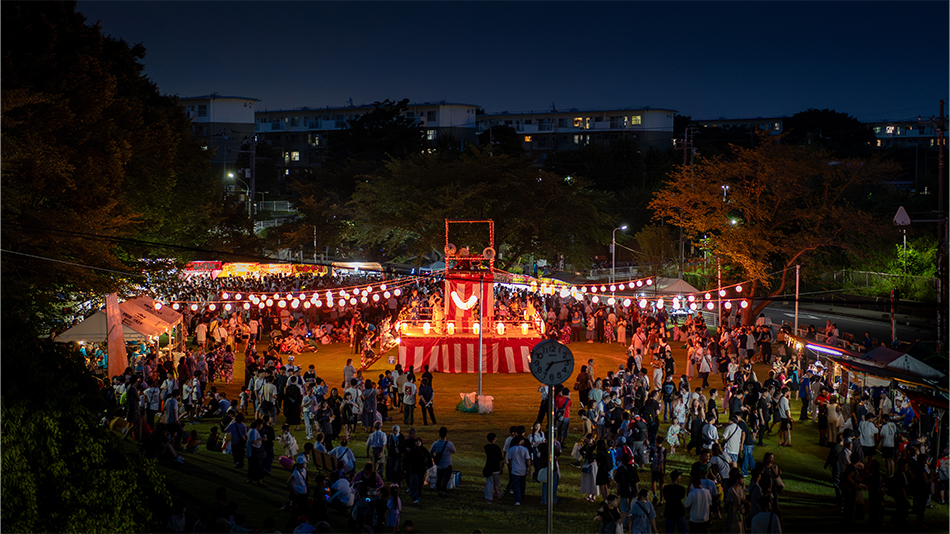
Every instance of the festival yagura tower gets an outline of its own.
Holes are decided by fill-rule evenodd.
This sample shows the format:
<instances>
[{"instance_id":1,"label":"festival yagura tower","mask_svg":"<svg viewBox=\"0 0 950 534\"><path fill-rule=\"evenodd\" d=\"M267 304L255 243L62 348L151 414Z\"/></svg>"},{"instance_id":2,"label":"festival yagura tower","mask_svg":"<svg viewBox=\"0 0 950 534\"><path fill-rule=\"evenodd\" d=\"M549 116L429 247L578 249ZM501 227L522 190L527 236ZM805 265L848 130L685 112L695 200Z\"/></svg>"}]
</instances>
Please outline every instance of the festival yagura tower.
<instances>
[{"instance_id":1,"label":"festival yagura tower","mask_svg":"<svg viewBox=\"0 0 950 534\"><path fill-rule=\"evenodd\" d=\"M403 324L399 355L399 362L404 369L411 365L418 371L428 364L431 371L455 373L479 373L479 339L482 345L482 373L516 373L529 372L530 351L541 337L534 317L517 317L504 320L496 319L494 307L495 256L493 220L446 220L444 311L443 317L434 316L430 321L419 320L416 324ZM489 244L480 254L471 254L466 246L460 249L449 242L450 224L488 224Z\"/></svg>"}]
</instances>

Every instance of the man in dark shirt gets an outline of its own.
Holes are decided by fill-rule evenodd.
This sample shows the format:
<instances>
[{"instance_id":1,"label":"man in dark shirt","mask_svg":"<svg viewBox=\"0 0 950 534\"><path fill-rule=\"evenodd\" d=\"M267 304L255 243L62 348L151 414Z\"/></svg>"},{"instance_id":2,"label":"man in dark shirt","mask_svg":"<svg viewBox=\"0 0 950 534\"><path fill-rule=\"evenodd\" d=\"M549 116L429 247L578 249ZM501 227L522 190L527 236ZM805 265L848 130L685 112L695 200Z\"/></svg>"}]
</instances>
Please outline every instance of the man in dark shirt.
<instances>
[{"instance_id":1,"label":"man in dark shirt","mask_svg":"<svg viewBox=\"0 0 950 534\"><path fill-rule=\"evenodd\" d=\"M422 409L423 425L428 427L427 414L429 419L431 419L433 425L437 424L433 409L434 391L431 386L428 378L422 378L422 384L418 390L419 396L419 403Z\"/></svg>"},{"instance_id":2,"label":"man in dark shirt","mask_svg":"<svg viewBox=\"0 0 950 534\"><path fill-rule=\"evenodd\" d=\"M744 477L748 475L754 466L754 456L755 436L749 426L744 417L741 411L737 413L738 426L744 434L742 456L740 469Z\"/></svg>"},{"instance_id":3,"label":"man in dark shirt","mask_svg":"<svg viewBox=\"0 0 950 534\"><path fill-rule=\"evenodd\" d=\"M677 388L672 378L674 376L668 372L666 379L662 384L661 391L662 389L663 409L663 422L666 423L668 416L672 418L672 402Z\"/></svg>"},{"instance_id":4,"label":"man in dark shirt","mask_svg":"<svg viewBox=\"0 0 950 534\"><path fill-rule=\"evenodd\" d=\"M718 390L714 388L710 390L710 396L707 405L707 415L713 414L716 418L716 422L718 422L719 414L718 406L716 400L718 396Z\"/></svg>"},{"instance_id":5,"label":"man in dark shirt","mask_svg":"<svg viewBox=\"0 0 950 534\"><path fill-rule=\"evenodd\" d=\"M632 447L634 455L634 458L638 465L643 465L643 457L644 443L647 439L648 425L641 417L637 416L633 424L632 439Z\"/></svg>"},{"instance_id":6,"label":"man in dark shirt","mask_svg":"<svg viewBox=\"0 0 950 534\"><path fill-rule=\"evenodd\" d=\"M732 394L729 401L729 414L730 418L737 414L741 415L744 398L744 393L741 389Z\"/></svg>"},{"instance_id":7,"label":"man in dark shirt","mask_svg":"<svg viewBox=\"0 0 950 534\"><path fill-rule=\"evenodd\" d=\"M431 372L429 370L429 365L424 365L424 371L422 375L422 379L424 380L428 379L428 383L431 387L433 384L433 376Z\"/></svg>"},{"instance_id":8,"label":"man in dark shirt","mask_svg":"<svg viewBox=\"0 0 950 534\"><path fill-rule=\"evenodd\" d=\"M771 401L770 392L760 395L758 402L757 409L758 442L758 446L764 446L763 440L767 429L768 429L771 412Z\"/></svg>"},{"instance_id":9,"label":"man in dark shirt","mask_svg":"<svg viewBox=\"0 0 950 534\"><path fill-rule=\"evenodd\" d=\"M686 496L686 489L678 483L682 473L680 470L675 470L671 473L670 482L663 487L663 499L665 503L664 509L665 531L669 533L674 532L674 526L676 532L683 533L687 533L687 527L686 512L683 504L683 500Z\"/></svg>"},{"instance_id":10,"label":"man in dark shirt","mask_svg":"<svg viewBox=\"0 0 950 534\"><path fill-rule=\"evenodd\" d=\"M661 407L657 398L660 392L658 390L652 392L649 396L645 404L641 413L644 418L647 422L649 431L648 436L651 443L655 443L657 434L659 430L659 415L661 411Z\"/></svg>"},{"instance_id":11,"label":"man in dark shirt","mask_svg":"<svg viewBox=\"0 0 950 534\"><path fill-rule=\"evenodd\" d=\"M778 389L780 385L777 379L775 379L775 374L774 370L770 370L768 374L769 374L769 378L764 381L763 386L765 389L769 389L771 387Z\"/></svg>"}]
</instances>

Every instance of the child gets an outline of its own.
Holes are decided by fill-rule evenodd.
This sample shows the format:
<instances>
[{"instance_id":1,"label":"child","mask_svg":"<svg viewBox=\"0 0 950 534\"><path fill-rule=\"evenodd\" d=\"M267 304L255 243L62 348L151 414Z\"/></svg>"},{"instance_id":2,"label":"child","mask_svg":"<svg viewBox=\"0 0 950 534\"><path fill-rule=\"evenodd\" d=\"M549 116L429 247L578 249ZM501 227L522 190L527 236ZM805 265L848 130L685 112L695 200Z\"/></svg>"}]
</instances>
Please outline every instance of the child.
<instances>
[{"instance_id":1,"label":"child","mask_svg":"<svg viewBox=\"0 0 950 534\"><path fill-rule=\"evenodd\" d=\"M689 436L689 432L682 428L678 420L674 419L669 428L666 439L670 446L669 454L675 454L676 447L680 445L680 436ZM658 440L662 437L661 435Z\"/></svg>"},{"instance_id":2,"label":"child","mask_svg":"<svg viewBox=\"0 0 950 534\"><path fill-rule=\"evenodd\" d=\"M209 438L206 447L209 451L216 452L221 452L222 448L221 438L219 434L219 430L217 426L213 426L210 431Z\"/></svg>"},{"instance_id":3,"label":"child","mask_svg":"<svg viewBox=\"0 0 950 534\"><path fill-rule=\"evenodd\" d=\"M242 386L241 391L239 395L239 407L241 411L245 415L247 415L247 409L249 394L247 386Z\"/></svg>"},{"instance_id":4,"label":"child","mask_svg":"<svg viewBox=\"0 0 950 534\"><path fill-rule=\"evenodd\" d=\"M277 440L285 447L285 456L292 459L297 458L298 448L297 441L290 431L290 427L288 424L282 425L282 435Z\"/></svg>"},{"instance_id":5,"label":"child","mask_svg":"<svg viewBox=\"0 0 950 534\"><path fill-rule=\"evenodd\" d=\"M664 440L663 436L657 436L652 456L651 471L651 483L653 495L653 503L663 505L662 500L663 488L665 481L665 469L666 451L663 446Z\"/></svg>"},{"instance_id":6,"label":"child","mask_svg":"<svg viewBox=\"0 0 950 534\"><path fill-rule=\"evenodd\" d=\"M391 529L392 532L398 532L402 505L399 495L399 484L392 484L390 488L391 495L387 503L386 527Z\"/></svg>"},{"instance_id":7,"label":"child","mask_svg":"<svg viewBox=\"0 0 950 534\"><path fill-rule=\"evenodd\" d=\"M185 446L185 450L190 453L196 453L198 449L201 442L200 441L197 430L191 430L190 436L186 442Z\"/></svg>"}]
</instances>

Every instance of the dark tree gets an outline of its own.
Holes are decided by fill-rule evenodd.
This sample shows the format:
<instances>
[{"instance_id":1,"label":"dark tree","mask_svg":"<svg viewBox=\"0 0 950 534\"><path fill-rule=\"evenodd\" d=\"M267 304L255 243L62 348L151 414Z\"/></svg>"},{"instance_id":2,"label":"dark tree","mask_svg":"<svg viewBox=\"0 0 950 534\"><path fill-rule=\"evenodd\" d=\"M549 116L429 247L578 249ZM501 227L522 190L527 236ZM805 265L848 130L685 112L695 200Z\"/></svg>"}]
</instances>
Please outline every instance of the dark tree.
<instances>
[{"instance_id":1,"label":"dark tree","mask_svg":"<svg viewBox=\"0 0 950 534\"><path fill-rule=\"evenodd\" d=\"M485 147L491 145L490 152L493 154L500 154L514 156L521 156L525 153L523 136L519 135L513 127L505 125L495 125L490 127L486 130L478 134L478 141L480 146Z\"/></svg>"},{"instance_id":2,"label":"dark tree","mask_svg":"<svg viewBox=\"0 0 950 534\"><path fill-rule=\"evenodd\" d=\"M372 163L378 167L391 158L400 158L420 153L427 147L424 129L414 120L405 117L403 113L408 110L408 99L393 101L388 99L382 102L374 102L373 110L347 123L346 128L335 137L330 145L327 164L331 168L340 168L352 160Z\"/></svg>"},{"instance_id":3,"label":"dark tree","mask_svg":"<svg viewBox=\"0 0 950 534\"><path fill-rule=\"evenodd\" d=\"M81 356L70 346L38 339L34 325L15 318L4 322L2 341L5 377L2 393L2 500L3 531L16 532L152 532L167 518L172 501L154 460L144 459L132 444L121 442L116 433L98 424L108 403L100 396L98 384L85 369Z\"/></svg>"},{"instance_id":4,"label":"dark tree","mask_svg":"<svg viewBox=\"0 0 950 534\"><path fill-rule=\"evenodd\" d=\"M4 314L49 309L48 304L77 288L103 292L119 288L126 282L105 271L95 271L76 264L123 272L140 270L138 258L173 255L175 249L140 243L159 242L180 245L198 245L204 241L220 213L220 195L207 153L188 135L189 122L175 98L161 95L155 85L142 74L144 47L105 37L98 26L86 25L84 17L75 11L75 3L23 3L6 4L2 12L2 73L2 206L3 248L11 252L2 256Z\"/></svg>"},{"instance_id":5,"label":"dark tree","mask_svg":"<svg viewBox=\"0 0 950 534\"><path fill-rule=\"evenodd\" d=\"M390 162L385 169L362 180L352 201L354 218L352 229L354 239L371 247L367 254L375 259L393 261L420 261L423 256L432 252L441 253L444 241L444 219L493 219L496 223L496 245L499 250L498 265L503 268L512 265L523 255L554 259L556 255L565 255L568 262L578 266L589 264L592 244L609 242L609 223L602 214L603 195L590 189L580 180L567 181L562 177L535 169L528 158L489 154L487 147L471 147L458 158L445 159L433 154ZM467 235L464 229L455 238L458 246L468 245L479 251L487 244L475 234Z\"/></svg>"},{"instance_id":6,"label":"dark tree","mask_svg":"<svg viewBox=\"0 0 950 534\"><path fill-rule=\"evenodd\" d=\"M784 130L787 134L782 141L799 146L808 146L827 151L837 157L867 157L871 152L871 148L875 146L876 138L871 128L848 114L827 109L808 109L784 120Z\"/></svg>"}]
</instances>

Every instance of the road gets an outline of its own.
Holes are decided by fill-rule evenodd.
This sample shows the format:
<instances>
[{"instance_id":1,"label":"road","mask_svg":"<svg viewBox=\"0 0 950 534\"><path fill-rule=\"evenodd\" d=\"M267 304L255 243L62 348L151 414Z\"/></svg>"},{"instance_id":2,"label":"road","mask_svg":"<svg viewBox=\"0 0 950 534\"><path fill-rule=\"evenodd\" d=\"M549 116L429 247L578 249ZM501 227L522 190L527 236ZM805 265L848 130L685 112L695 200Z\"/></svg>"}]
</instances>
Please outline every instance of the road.
<instances>
[{"instance_id":1,"label":"road","mask_svg":"<svg viewBox=\"0 0 950 534\"><path fill-rule=\"evenodd\" d=\"M843 309L839 312L812 306L799 306L799 325L814 325L817 330L823 328L828 320L836 323L841 333L852 333L856 340L862 338L865 331L869 332L872 338L891 340L891 326L889 320L882 318L882 312L863 310ZM908 325L906 321L897 323L897 335L899 340L912 341L917 339L930 340L936 337L936 325L928 326L919 319L915 319ZM777 303L767 307L763 312L776 325L781 325L783 321L794 323L794 304ZM907 319L906 315L897 317Z\"/></svg>"}]
</instances>

